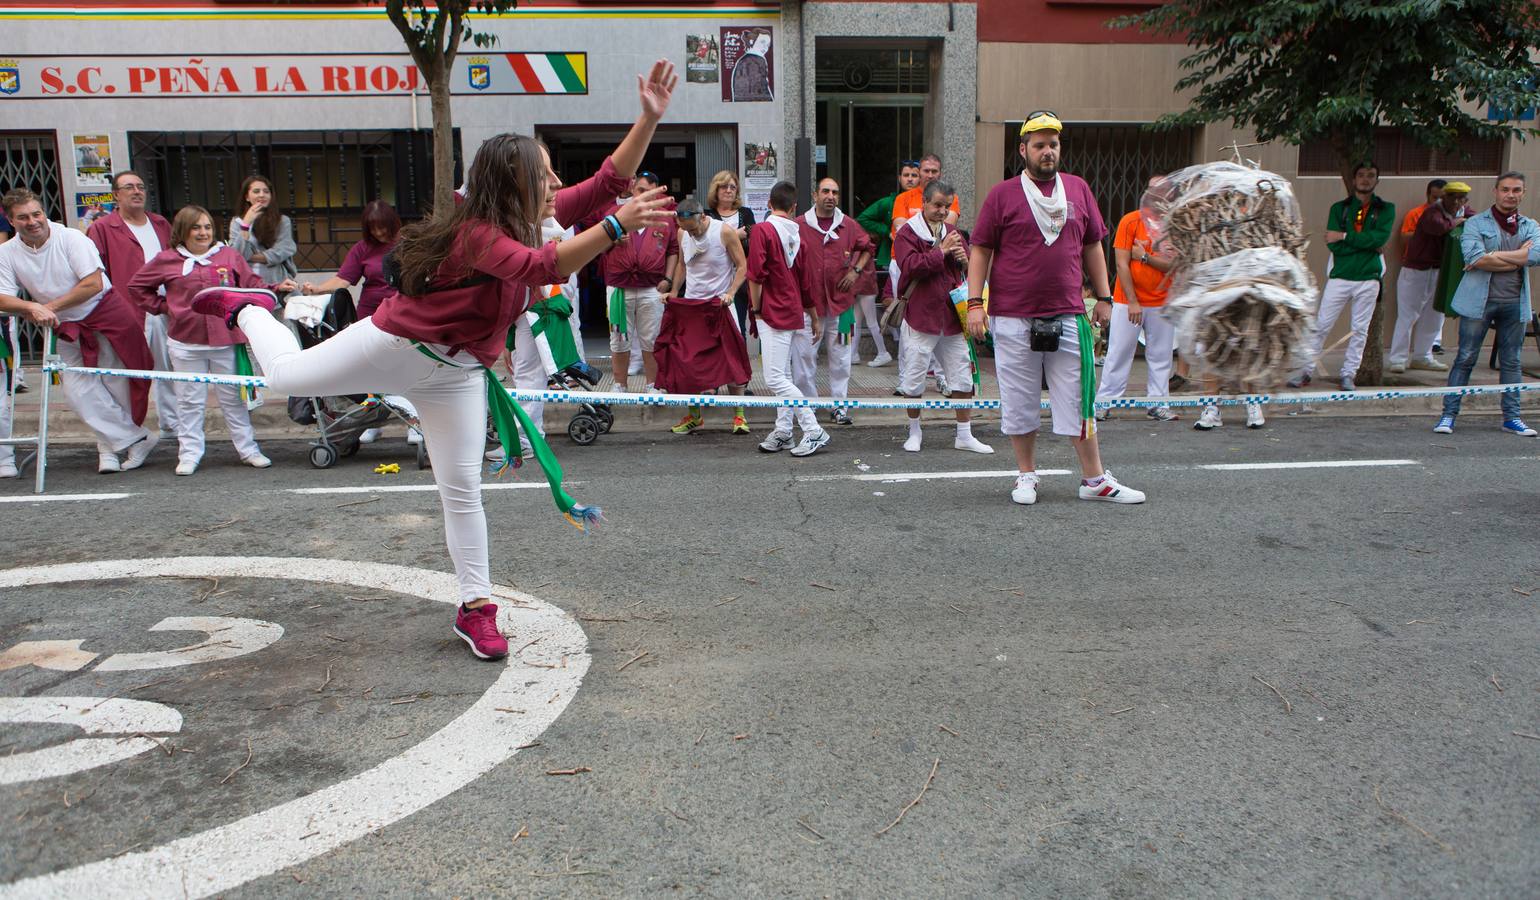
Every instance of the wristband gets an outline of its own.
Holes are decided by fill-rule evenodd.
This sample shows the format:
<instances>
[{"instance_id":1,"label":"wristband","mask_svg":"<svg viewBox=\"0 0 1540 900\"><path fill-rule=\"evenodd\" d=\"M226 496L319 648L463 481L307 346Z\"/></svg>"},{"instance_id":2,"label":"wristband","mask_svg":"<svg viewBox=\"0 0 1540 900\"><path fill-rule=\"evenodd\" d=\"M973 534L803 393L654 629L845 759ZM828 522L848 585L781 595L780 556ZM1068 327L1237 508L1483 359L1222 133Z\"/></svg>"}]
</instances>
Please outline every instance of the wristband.
<instances>
[{"instance_id":1,"label":"wristband","mask_svg":"<svg viewBox=\"0 0 1540 900\"><path fill-rule=\"evenodd\" d=\"M245 231L250 231L252 226L248 224L243 220L237 219L238 224L241 229Z\"/></svg>"},{"instance_id":2,"label":"wristband","mask_svg":"<svg viewBox=\"0 0 1540 900\"><path fill-rule=\"evenodd\" d=\"M969 311L983 308L984 304L984 299L981 297L972 297L967 299L967 308Z\"/></svg>"},{"instance_id":3,"label":"wristband","mask_svg":"<svg viewBox=\"0 0 1540 900\"><path fill-rule=\"evenodd\" d=\"M1110 304L1114 302L1112 296L1108 296L1104 297L1098 297L1096 300L1097 303L1108 303Z\"/></svg>"},{"instance_id":4,"label":"wristband","mask_svg":"<svg viewBox=\"0 0 1540 900\"><path fill-rule=\"evenodd\" d=\"M673 286L674 280L670 277L665 277L659 280L665 282L671 287Z\"/></svg>"},{"instance_id":5,"label":"wristband","mask_svg":"<svg viewBox=\"0 0 1540 900\"><path fill-rule=\"evenodd\" d=\"M618 241L624 232L617 218L613 215L607 215L601 220L601 224L604 228L612 243Z\"/></svg>"}]
</instances>

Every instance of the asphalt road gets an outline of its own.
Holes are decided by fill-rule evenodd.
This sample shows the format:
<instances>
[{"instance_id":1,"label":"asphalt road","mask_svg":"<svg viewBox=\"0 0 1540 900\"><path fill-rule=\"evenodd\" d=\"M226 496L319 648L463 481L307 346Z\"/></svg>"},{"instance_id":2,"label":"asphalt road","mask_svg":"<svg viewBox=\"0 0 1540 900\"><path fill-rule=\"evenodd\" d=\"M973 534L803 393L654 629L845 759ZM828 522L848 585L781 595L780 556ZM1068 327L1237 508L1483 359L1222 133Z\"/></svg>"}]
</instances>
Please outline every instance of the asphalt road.
<instances>
[{"instance_id":1,"label":"asphalt road","mask_svg":"<svg viewBox=\"0 0 1540 900\"><path fill-rule=\"evenodd\" d=\"M1140 508L1078 502L1071 475L1045 476L1038 506L1012 506L1009 477L903 479L903 474L1008 470L1008 448L992 426L993 458L953 452L938 421L924 454L903 454L899 428L840 430L828 451L806 460L763 456L729 434L612 433L588 449L557 443L577 495L605 506L608 526L585 538L560 521L542 489L488 491L495 579L575 615L588 643L555 653L551 637L507 665L476 662L450 632L450 608L400 591L265 576L92 578L0 590L0 655L25 642L76 640L93 661L69 671L20 664L0 671L0 698L127 698L174 708L184 720L160 747L72 774L0 783L0 896L58 889L37 878L99 861L129 860L360 775L456 722L486 692L588 669L577 692L549 700L559 715L526 748L422 809L295 865L262 861L330 835L325 817L234 848L263 873L221 896L705 896L1514 897L1540 895L1540 442L1499 434L1494 417L1465 416L1455 436L1431 435L1427 418L1334 419L1278 416L1261 432L1230 424L1215 434L1127 419L1103 426L1104 454L1119 478L1151 495ZM1 570L22 566L185 557L301 557L449 572L433 492L296 494L294 488L428 485L400 442L373 445L332 471L311 470L301 442L265 443L273 470L243 469L222 443L194 478L175 478L168 453L141 472L98 477L85 447L55 453L49 494L132 492L124 499L7 504ZM199 635L147 631L165 617L247 618L282 627L282 638L241 656L150 671L101 671L109 655L198 645ZM429 772L471 767L509 734L472 736L370 801L428 791ZM81 734L66 724L7 724L0 733L0 755L43 751ZM1042 446L1041 468L1072 465L1066 440ZM1331 468L1208 469L1276 462L1345 463ZM514 614L512 645L541 636ZM28 484L4 482L0 499L25 496ZM400 475L372 475L373 464L402 462ZM184 871L190 896L209 891Z\"/></svg>"}]
</instances>

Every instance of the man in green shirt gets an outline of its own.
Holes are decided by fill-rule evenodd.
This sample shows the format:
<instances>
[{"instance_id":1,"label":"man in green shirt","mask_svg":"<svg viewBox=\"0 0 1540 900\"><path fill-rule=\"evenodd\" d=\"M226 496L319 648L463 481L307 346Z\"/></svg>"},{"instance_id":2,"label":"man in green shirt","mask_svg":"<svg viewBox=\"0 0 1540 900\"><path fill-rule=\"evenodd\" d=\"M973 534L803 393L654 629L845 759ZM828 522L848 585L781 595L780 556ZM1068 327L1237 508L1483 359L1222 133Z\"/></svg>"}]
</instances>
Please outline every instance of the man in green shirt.
<instances>
[{"instance_id":1,"label":"man in green shirt","mask_svg":"<svg viewBox=\"0 0 1540 900\"><path fill-rule=\"evenodd\" d=\"M891 237L893 207L898 195L918 185L921 177L918 160L904 160L901 164L897 191L871 204L856 217L859 224L871 237L878 247L874 263L879 285L879 296L886 298L892 294L893 287L888 283L892 244ZM891 364L894 358L887 352L881 332L875 298L861 297L857 315L862 318L877 347L877 355L866 364L870 367L879 367Z\"/></svg>"},{"instance_id":2,"label":"man in green shirt","mask_svg":"<svg viewBox=\"0 0 1540 900\"><path fill-rule=\"evenodd\" d=\"M1361 362L1385 267L1382 252L1390 237L1396 218L1394 206L1375 195L1380 173L1372 162L1358 164L1352 175L1353 192L1349 197L1332 205L1329 212L1325 238L1331 254L1326 285L1321 294L1311 358L1318 355L1338 317L1347 308L1350 316L1351 333L1340 375L1340 385L1343 391L1353 391L1358 368ZM1298 388L1310 382L1310 372L1308 368L1288 383Z\"/></svg>"}]
</instances>

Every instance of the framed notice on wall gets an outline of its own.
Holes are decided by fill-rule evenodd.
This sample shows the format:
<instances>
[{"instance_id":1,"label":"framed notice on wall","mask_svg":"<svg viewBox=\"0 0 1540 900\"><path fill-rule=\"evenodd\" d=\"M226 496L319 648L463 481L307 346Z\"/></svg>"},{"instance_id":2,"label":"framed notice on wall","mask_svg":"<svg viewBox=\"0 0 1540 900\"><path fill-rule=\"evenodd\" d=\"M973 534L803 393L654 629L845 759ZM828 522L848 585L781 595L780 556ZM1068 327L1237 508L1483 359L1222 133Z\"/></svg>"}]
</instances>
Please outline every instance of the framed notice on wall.
<instances>
[{"instance_id":1,"label":"framed notice on wall","mask_svg":"<svg viewBox=\"0 0 1540 900\"><path fill-rule=\"evenodd\" d=\"M773 28L766 26L737 26L720 28L720 47L722 96L723 102L773 102L774 71L773 66Z\"/></svg>"}]
</instances>

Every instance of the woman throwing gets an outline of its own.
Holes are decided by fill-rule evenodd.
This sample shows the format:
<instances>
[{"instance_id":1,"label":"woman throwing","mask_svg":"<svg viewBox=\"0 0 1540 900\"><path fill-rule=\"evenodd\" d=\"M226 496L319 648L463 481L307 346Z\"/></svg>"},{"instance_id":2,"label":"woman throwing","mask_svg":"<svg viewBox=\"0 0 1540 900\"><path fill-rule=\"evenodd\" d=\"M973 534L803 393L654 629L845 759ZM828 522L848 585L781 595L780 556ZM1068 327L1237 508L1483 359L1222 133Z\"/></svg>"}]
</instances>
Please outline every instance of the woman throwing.
<instances>
[{"instance_id":1,"label":"woman throwing","mask_svg":"<svg viewBox=\"0 0 1540 900\"><path fill-rule=\"evenodd\" d=\"M470 167L463 202L403 231L394 254L400 269L399 292L387 298L373 315L307 351L270 313L274 300L261 292L234 290L204 292L193 304L197 311L224 316L229 326L242 328L274 391L311 396L376 392L404 394L416 407L430 451L444 513L447 546L458 579L460 599L454 630L480 659L506 657L508 645L496 625L496 605L490 603L489 544L481 494L481 471L488 404L510 465L521 461L515 423L520 419L561 509L580 528L598 519L598 509L577 504L560 488L561 470L541 437L488 368L503 350L510 325L537 297L540 286L561 282L629 232L662 223L668 218L661 189L647 192L573 238L557 243L543 243L539 223L548 216L566 225L605 209L631 181L678 81L673 65L660 59L646 78L638 77L641 112L634 126L593 178L563 190L543 144L530 137L505 133L483 143Z\"/></svg>"},{"instance_id":2,"label":"woman throwing","mask_svg":"<svg viewBox=\"0 0 1540 900\"><path fill-rule=\"evenodd\" d=\"M193 311L192 298L200 291L212 287L268 288L274 290L293 290L292 281L268 286L249 268L240 253L215 239L211 215L204 208L190 204L176 213L171 226L171 249L163 250L143 266L126 287L131 300L151 314L168 316L168 355L174 371L205 374L251 374L243 333L226 328L221 318ZM174 385L178 409L177 434L179 447L176 475L194 475L205 453L204 421L208 384L178 382ZM214 389L241 462L260 469L272 464L261 452L240 387L218 384Z\"/></svg>"}]
</instances>

